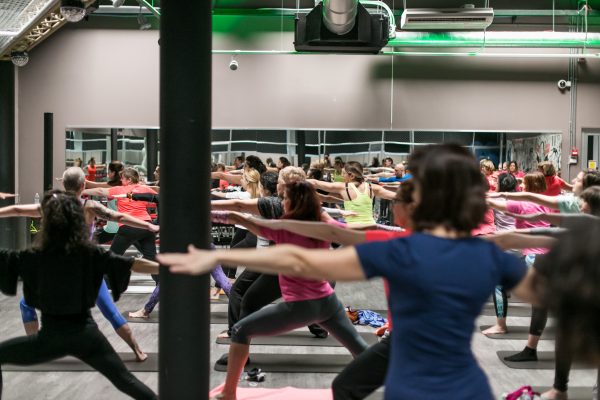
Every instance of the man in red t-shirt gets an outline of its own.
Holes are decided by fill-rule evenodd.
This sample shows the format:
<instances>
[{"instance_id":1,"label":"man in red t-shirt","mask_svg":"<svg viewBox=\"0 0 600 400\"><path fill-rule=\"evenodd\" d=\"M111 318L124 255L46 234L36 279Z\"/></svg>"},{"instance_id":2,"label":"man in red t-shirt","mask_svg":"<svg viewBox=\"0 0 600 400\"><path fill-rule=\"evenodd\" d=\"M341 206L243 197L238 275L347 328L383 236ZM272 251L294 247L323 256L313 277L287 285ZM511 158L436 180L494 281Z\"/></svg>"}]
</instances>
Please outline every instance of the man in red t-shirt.
<instances>
[{"instance_id":1,"label":"man in red t-shirt","mask_svg":"<svg viewBox=\"0 0 600 400\"><path fill-rule=\"evenodd\" d=\"M152 219L147 210L147 202L139 201L134 201L126 197L120 197L129 193L147 193L156 194L156 191L147 186L139 184L139 174L134 168L126 168L121 174L121 186L115 186L108 188L99 188L87 189L83 191L82 195L105 197L111 198L117 196L117 210L122 213L130 215L144 221L151 221ZM156 244L155 246L156 235L152 232L145 230L119 224L119 229L112 242L110 250L115 253L121 255L133 244L142 254L145 259L154 260L156 257ZM153 275L155 282L159 277Z\"/></svg>"}]
</instances>

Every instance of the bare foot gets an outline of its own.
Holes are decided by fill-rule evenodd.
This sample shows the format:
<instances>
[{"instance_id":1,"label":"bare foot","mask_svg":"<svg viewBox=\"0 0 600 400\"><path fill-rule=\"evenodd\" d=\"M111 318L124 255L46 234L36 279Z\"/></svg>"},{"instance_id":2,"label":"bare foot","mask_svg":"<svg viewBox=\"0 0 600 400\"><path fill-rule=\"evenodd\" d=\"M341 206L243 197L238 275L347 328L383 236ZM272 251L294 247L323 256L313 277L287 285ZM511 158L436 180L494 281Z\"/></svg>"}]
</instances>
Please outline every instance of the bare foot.
<instances>
[{"instance_id":1,"label":"bare foot","mask_svg":"<svg viewBox=\"0 0 600 400\"><path fill-rule=\"evenodd\" d=\"M544 400L568 400L568 396L567 392L562 392L552 388L546 392L541 394L541 398Z\"/></svg>"},{"instance_id":2,"label":"bare foot","mask_svg":"<svg viewBox=\"0 0 600 400\"><path fill-rule=\"evenodd\" d=\"M149 356L140 349L141 348L137 348L133 350L136 356L137 362L141 362L145 361L148 357Z\"/></svg>"},{"instance_id":3,"label":"bare foot","mask_svg":"<svg viewBox=\"0 0 600 400\"><path fill-rule=\"evenodd\" d=\"M227 330L225 331L224 331L219 334L218 334L217 338L222 338L226 339L230 338L230 336Z\"/></svg>"},{"instance_id":4,"label":"bare foot","mask_svg":"<svg viewBox=\"0 0 600 400\"><path fill-rule=\"evenodd\" d=\"M482 331L481 333L487 336L488 335L505 334L507 333L507 329L506 328L496 324L496 325Z\"/></svg>"},{"instance_id":5,"label":"bare foot","mask_svg":"<svg viewBox=\"0 0 600 400\"><path fill-rule=\"evenodd\" d=\"M149 318L149 314L143 309L140 309L140 310L133 312L129 312L129 318L140 318L147 319Z\"/></svg>"},{"instance_id":6,"label":"bare foot","mask_svg":"<svg viewBox=\"0 0 600 400\"><path fill-rule=\"evenodd\" d=\"M223 392L222 392L212 397L211 396L211 400L236 400L236 394L229 394L229 395Z\"/></svg>"},{"instance_id":7,"label":"bare foot","mask_svg":"<svg viewBox=\"0 0 600 400\"><path fill-rule=\"evenodd\" d=\"M210 299L214 300L218 300L220 295L220 290L222 289L214 287L216 288L211 288L210 293Z\"/></svg>"}]
</instances>

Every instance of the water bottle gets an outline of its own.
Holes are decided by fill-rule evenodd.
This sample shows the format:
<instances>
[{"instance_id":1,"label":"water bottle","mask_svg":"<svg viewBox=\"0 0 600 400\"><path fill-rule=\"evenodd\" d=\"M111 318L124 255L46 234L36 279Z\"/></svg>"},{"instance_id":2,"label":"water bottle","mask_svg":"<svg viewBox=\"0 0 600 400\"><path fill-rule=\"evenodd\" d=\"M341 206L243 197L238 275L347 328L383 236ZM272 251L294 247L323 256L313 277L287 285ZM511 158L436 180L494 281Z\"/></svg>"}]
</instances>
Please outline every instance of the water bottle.
<instances>
[{"instance_id":1,"label":"water bottle","mask_svg":"<svg viewBox=\"0 0 600 400\"><path fill-rule=\"evenodd\" d=\"M34 204L40 204L40 197L39 193L35 193L34 200Z\"/></svg>"}]
</instances>

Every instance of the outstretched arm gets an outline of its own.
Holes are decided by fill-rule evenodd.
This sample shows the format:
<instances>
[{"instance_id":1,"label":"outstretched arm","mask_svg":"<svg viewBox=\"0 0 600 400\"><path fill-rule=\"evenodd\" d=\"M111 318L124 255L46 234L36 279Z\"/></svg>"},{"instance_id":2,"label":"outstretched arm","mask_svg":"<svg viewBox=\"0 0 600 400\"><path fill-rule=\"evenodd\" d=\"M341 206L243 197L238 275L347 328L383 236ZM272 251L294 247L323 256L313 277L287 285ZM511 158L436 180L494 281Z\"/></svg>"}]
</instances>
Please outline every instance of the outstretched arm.
<instances>
[{"instance_id":1,"label":"outstretched arm","mask_svg":"<svg viewBox=\"0 0 600 400\"><path fill-rule=\"evenodd\" d=\"M510 231L506 232L479 236L483 239L494 242L499 247L504 250L513 249L536 248L540 248L551 247L556 243L557 239L553 237L542 235L533 235L525 233Z\"/></svg>"},{"instance_id":2,"label":"outstretched arm","mask_svg":"<svg viewBox=\"0 0 600 400\"><path fill-rule=\"evenodd\" d=\"M251 199L243 200L235 199L233 200L219 200L211 202L211 209L218 211L233 211L249 213L256 215L260 214L258 207L258 199Z\"/></svg>"},{"instance_id":3,"label":"outstretched arm","mask_svg":"<svg viewBox=\"0 0 600 400\"><path fill-rule=\"evenodd\" d=\"M509 212L506 212L506 215L519 219L532 222L544 221L556 226L562 226L562 219L563 215L555 213L546 213L522 214L517 214Z\"/></svg>"},{"instance_id":4,"label":"outstretched arm","mask_svg":"<svg viewBox=\"0 0 600 400\"><path fill-rule=\"evenodd\" d=\"M139 273L156 275L159 274L159 264L156 262L141 258L136 258L131 268L132 271Z\"/></svg>"},{"instance_id":5,"label":"outstretched arm","mask_svg":"<svg viewBox=\"0 0 600 400\"><path fill-rule=\"evenodd\" d=\"M8 198L12 198L16 197L16 194L6 193L0 192L0 200L4 200Z\"/></svg>"},{"instance_id":6,"label":"outstretched arm","mask_svg":"<svg viewBox=\"0 0 600 400\"><path fill-rule=\"evenodd\" d=\"M98 182L86 180L85 183L85 189L104 188L108 188L111 186L106 182Z\"/></svg>"},{"instance_id":7,"label":"outstretched arm","mask_svg":"<svg viewBox=\"0 0 600 400\"><path fill-rule=\"evenodd\" d=\"M380 186L376 185L372 185L373 193L376 197L379 197L388 200L394 200L396 195L397 194L393 191L388 190Z\"/></svg>"},{"instance_id":8,"label":"outstretched arm","mask_svg":"<svg viewBox=\"0 0 600 400\"><path fill-rule=\"evenodd\" d=\"M92 202L88 201L86 205L96 217L104 220L116 222L133 227L147 230L155 233L159 231L159 226L123 213L112 210L95 201Z\"/></svg>"},{"instance_id":9,"label":"outstretched arm","mask_svg":"<svg viewBox=\"0 0 600 400\"><path fill-rule=\"evenodd\" d=\"M488 197L486 200L488 206L502 212L507 212L507 206L505 201L502 201L498 199L490 198Z\"/></svg>"},{"instance_id":10,"label":"outstretched arm","mask_svg":"<svg viewBox=\"0 0 600 400\"><path fill-rule=\"evenodd\" d=\"M327 182L321 181L314 179L307 179L306 181L311 184L317 189L320 189L330 193L337 193L341 194L344 191L345 185L344 183L334 182Z\"/></svg>"},{"instance_id":11,"label":"outstretched arm","mask_svg":"<svg viewBox=\"0 0 600 400\"><path fill-rule=\"evenodd\" d=\"M259 226L276 230L286 230L303 236L325 241L329 241L345 245L353 245L366 242L366 236L365 232L338 226L330 223L292 220L268 220L251 217L250 219Z\"/></svg>"},{"instance_id":12,"label":"outstretched arm","mask_svg":"<svg viewBox=\"0 0 600 400\"><path fill-rule=\"evenodd\" d=\"M13 217L26 217L37 218L41 217L41 208L39 204L28 204L26 205L17 205L7 206L0 209L0 218Z\"/></svg>"},{"instance_id":13,"label":"outstretched arm","mask_svg":"<svg viewBox=\"0 0 600 400\"><path fill-rule=\"evenodd\" d=\"M242 176L241 174L237 174L218 172L212 172L211 175L211 179L222 179L228 181L228 182L233 184L240 185Z\"/></svg>"},{"instance_id":14,"label":"outstretched arm","mask_svg":"<svg viewBox=\"0 0 600 400\"><path fill-rule=\"evenodd\" d=\"M558 196L548 196L536 193L526 192L502 192L498 193L488 193L488 199L496 197L503 197L508 200L523 201L529 201L550 208L555 209L559 209L559 205Z\"/></svg>"},{"instance_id":15,"label":"outstretched arm","mask_svg":"<svg viewBox=\"0 0 600 400\"><path fill-rule=\"evenodd\" d=\"M365 280L365 276L360 263L359 258L354 247L348 247L338 250L307 249L291 245L279 245L270 247L266 249L242 249L209 251L205 250L199 250L190 244L187 254L173 254L164 253L157 256L158 260L163 264L170 266L170 272L197 275L211 271L217 264L236 265L245 265L247 269L269 274L280 274L315 279L345 281Z\"/></svg>"},{"instance_id":16,"label":"outstretched arm","mask_svg":"<svg viewBox=\"0 0 600 400\"><path fill-rule=\"evenodd\" d=\"M85 189L82 191L82 195L85 196L109 197L109 191L107 188L97 187L95 188L89 189Z\"/></svg>"}]
</instances>

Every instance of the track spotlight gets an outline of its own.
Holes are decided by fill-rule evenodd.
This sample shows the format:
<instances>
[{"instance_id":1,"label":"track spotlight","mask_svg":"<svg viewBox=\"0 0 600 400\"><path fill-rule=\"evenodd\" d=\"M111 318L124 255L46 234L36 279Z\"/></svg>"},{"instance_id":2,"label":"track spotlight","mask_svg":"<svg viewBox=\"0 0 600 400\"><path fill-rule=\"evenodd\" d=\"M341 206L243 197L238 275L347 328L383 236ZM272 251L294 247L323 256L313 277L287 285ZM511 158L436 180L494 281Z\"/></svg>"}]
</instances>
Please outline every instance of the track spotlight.
<instances>
[{"instance_id":1,"label":"track spotlight","mask_svg":"<svg viewBox=\"0 0 600 400\"><path fill-rule=\"evenodd\" d=\"M60 11L62 15L67 21L72 22L79 22L85 17L86 13L85 7L82 0L61 0L61 4Z\"/></svg>"},{"instance_id":2,"label":"track spotlight","mask_svg":"<svg viewBox=\"0 0 600 400\"><path fill-rule=\"evenodd\" d=\"M20 67L24 66L28 63L29 59L28 53L25 51L15 51L11 52L11 60L14 65Z\"/></svg>"},{"instance_id":3,"label":"track spotlight","mask_svg":"<svg viewBox=\"0 0 600 400\"><path fill-rule=\"evenodd\" d=\"M139 29L142 30L147 30L151 28L151 25L147 18L141 12L142 10L140 5L140 10L138 14L137 19L139 25Z\"/></svg>"}]
</instances>

